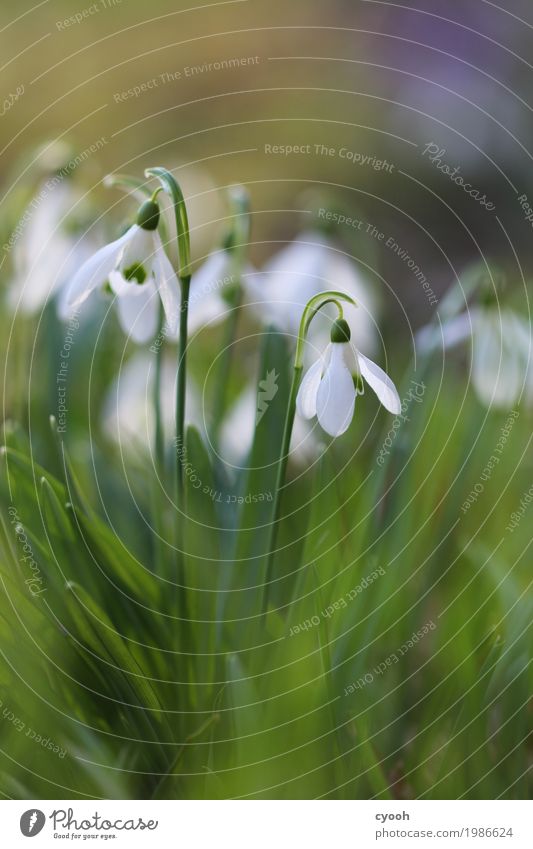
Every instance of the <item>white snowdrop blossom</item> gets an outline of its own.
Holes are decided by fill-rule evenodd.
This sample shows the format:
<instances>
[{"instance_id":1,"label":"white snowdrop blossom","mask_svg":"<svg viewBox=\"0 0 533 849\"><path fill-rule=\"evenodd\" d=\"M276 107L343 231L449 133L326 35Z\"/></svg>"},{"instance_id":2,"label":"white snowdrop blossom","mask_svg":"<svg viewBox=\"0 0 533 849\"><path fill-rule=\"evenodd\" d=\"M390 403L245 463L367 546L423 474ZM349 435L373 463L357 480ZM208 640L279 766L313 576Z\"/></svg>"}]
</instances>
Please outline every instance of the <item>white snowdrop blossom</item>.
<instances>
[{"instance_id":1,"label":"white snowdrop blossom","mask_svg":"<svg viewBox=\"0 0 533 849\"><path fill-rule=\"evenodd\" d=\"M397 391L392 381L380 367L365 356L350 343L351 333L348 323L343 319L338 319L333 325L331 332L331 341L322 357L310 367L303 379L298 392L296 403L298 413L305 419L310 419L316 416L323 430L333 437L339 436L347 430L353 418L357 396L364 393L363 378L376 394L382 405L391 413L397 415L401 410L401 402Z\"/></svg>"},{"instance_id":2,"label":"white snowdrop blossom","mask_svg":"<svg viewBox=\"0 0 533 849\"><path fill-rule=\"evenodd\" d=\"M124 331L136 342L145 343L156 335L159 317L159 300L162 303L169 332L174 335L178 330L180 307L180 289L176 274L165 252L157 228L159 221L159 205L151 199L142 205L137 216L137 221L123 236L99 250L79 268L71 282L67 298L70 308L78 308L94 290L109 287L116 296L119 320Z\"/></svg>"},{"instance_id":3,"label":"white snowdrop blossom","mask_svg":"<svg viewBox=\"0 0 533 849\"><path fill-rule=\"evenodd\" d=\"M136 350L133 356L122 365L105 396L101 416L102 428L108 439L116 444L132 458L140 459L143 463L152 449L155 429L155 419L152 401L155 377L155 364L153 355L145 348ZM161 418L164 431L170 434L175 428L176 404L175 405L176 371L174 357L164 357L161 370ZM204 433L204 422L205 416L202 406L201 393L194 381L189 379L187 385L186 405L187 413L187 422L197 427L200 432Z\"/></svg>"},{"instance_id":4,"label":"white snowdrop blossom","mask_svg":"<svg viewBox=\"0 0 533 849\"><path fill-rule=\"evenodd\" d=\"M68 181L56 184L50 179L40 185L35 196L20 219L20 232L13 249L14 274L8 290L8 302L11 309L19 309L28 315L41 311L48 299L58 296L58 310L61 317L65 317L65 294L68 282L75 271L90 255L91 245L85 240L79 240L74 232L70 232L66 224L81 198Z\"/></svg>"},{"instance_id":5,"label":"white snowdrop blossom","mask_svg":"<svg viewBox=\"0 0 533 849\"><path fill-rule=\"evenodd\" d=\"M250 264L246 264L242 272L237 271L231 251L223 248L212 252L193 275L189 299L189 319L188 323L189 331L193 333L200 328L208 325L212 326L218 324L226 318L230 308L227 296L234 287L240 285L246 288L256 272Z\"/></svg>"},{"instance_id":6,"label":"white snowdrop blossom","mask_svg":"<svg viewBox=\"0 0 533 849\"><path fill-rule=\"evenodd\" d=\"M527 320L509 308L500 309L494 304L484 306L475 306L443 323L441 327L430 325L422 328L417 335L417 349L423 353L441 346L447 351L471 338L472 346L472 358L471 377L473 388L480 402L485 406L500 409L508 409L516 403L523 391L528 402L533 402L533 365L531 331Z\"/></svg>"},{"instance_id":7,"label":"white snowdrop blossom","mask_svg":"<svg viewBox=\"0 0 533 849\"><path fill-rule=\"evenodd\" d=\"M305 231L296 237L292 242L277 253L249 283L247 296L253 299L253 307L264 323L272 323L286 332L296 336L302 310L311 298L322 291L333 288L344 292L360 305L358 309L346 303L345 314L362 347L371 351L375 350L377 334L372 316L378 311L375 297L353 261L333 244L326 236L314 231ZM329 319L314 321L309 339L315 347L320 348L326 345L331 324Z\"/></svg>"},{"instance_id":8,"label":"white snowdrop blossom","mask_svg":"<svg viewBox=\"0 0 533 849\"><path fill-rule=\"evenodd\" d=\"M242 467L246 462L253 444L254 436L257 426L256 422L257 414L257 387L248 385L231 406L226 415L222 424L220 436L220 456L225 464L234 467ZM315 460L324 448L323 443L315 429L311 427L310 423L299 418L294 423L291 445L291 461L300 466L306 466ZM269 428L268 413L258 426Z\"/></svg>"}]
</instances>

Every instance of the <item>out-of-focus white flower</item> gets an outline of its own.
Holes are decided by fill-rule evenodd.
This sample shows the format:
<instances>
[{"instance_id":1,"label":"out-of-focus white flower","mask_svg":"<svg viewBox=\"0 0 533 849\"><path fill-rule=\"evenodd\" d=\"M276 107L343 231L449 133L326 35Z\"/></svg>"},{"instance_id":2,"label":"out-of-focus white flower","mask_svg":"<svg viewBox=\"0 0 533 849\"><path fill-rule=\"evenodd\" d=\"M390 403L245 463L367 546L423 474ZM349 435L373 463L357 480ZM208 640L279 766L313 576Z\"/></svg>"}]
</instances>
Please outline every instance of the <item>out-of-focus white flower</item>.
<instances>
[{"instance_id":1,"label":"out-of-focus white flower","mask_svg":"<svg viewBox=\"0 0 533 849\"><path fill-rule=\"evenodd\" d=\"M64 295L65 285L71 278L76 269L85 261L92 251L92 244L86 240L79 240L66 226L73 208L79 202L79 196L69 181L65 179L61 183L55 184L48 180L43 182L20 219L20 234L13 248L14 275L8 291L8 303L11 309L19 309L26 314L33 314L41 310L48 299L59 294L59 310L61 317L65 311Z\"/></svg>"},{"instance_id":2,"label":"out-of-focus white flower","mask_svg":"<svg viewBox=\"0 0 533 849\"><path fill-rule=\"evenodd\" d=\"M256 425L257 413L257 390L251 384L239 396L229 410L224 420L220 434L220 445L219 452L222 460L231 466L240 467L246 464L248 456L252 446L256 426L268 427L268 417ZM294 423L291 444L291 460L301 465L305 465L313 461L319 454L324 446L316 430L308 422L297 418Z\"/></svg>"},{"instance_id":3,"label":"out-of-focus white flower","mask_svg":"<svg viewBox=\"0 0 533 849\"><path fill-rule=\"evenodd\" d=\"M418 352L425 353L440 347L448 351L468 339L472 340L472 384L479 401L486 406L507 409L513 406L524 391L527 402L533 401L533 367L531 331L529 324L523 317L508 308L499 308L495 305L475 306L439 326L434 324L426 326L419 331L416 339Z\"/></svg>"},{"instance_id":4,"label":"out-of-focus white flower","mask_svg":"<svg viewBox=\"0 0 533 849\"><path fill-rule=\"evenodd\" d=\"M298 392L296 404L299 415L306 419L311 419L316 415L321 426L331 437L341 436L348 428L354 415L356 396L364 393L363 378L375 392L382 405L390 412L396 415L401 411L401 401L392 381L380 367L362 354L350 342L350 327L344 319L336 319L331 331L331 341L322 357L313 364L304 376Z\"/></svg>"},{"instance_id":5,"label":"out-of-focus white flower","mask_svg":"<svg viewBox=\"0 0 533 849\"><path fill-rule=\"evenodd\" d=\"M191 333L206 325L216 325L227 317L228 311L231 307L228 300L228 296L234 287L241 285L245 290L256 273L251 264L246 264L243 271L238 273L231 250L221 249L211 253L200 267L192 274L189 302L188 328Z\"/></svg>"},{"instance_id":6,"label":"out-of-focus white flower","mask_svg":"<svg viewBox=\"0 0 533 849\"><path fill-rule=\"evenodd\" d=\"M149 453L152 449L155 424L153 406L153 394L155 375L155 356L143 350L136 353L120 370L106 396L104 402L102 416L102 427L107 437L127 452L138 453ZM167 434L173 433L175 427L176 363L174 357L163 359L161 375L161 410L163 427ZM200 394L190 378L187 385L186 409L188 422L202 429L203 423Z\"/></svg>"},{"instance_id":7,"label":"out-of-focus white flower","mask_svg":"<svg viewBox=\"0 0 533 849\"><path fill-rule=\"evenodd\" d=\"M160 215L158 204L152 200L143 203L137 217L137 222L120 238L102 248L86 261L74 276L68 290L67 302L71 308L78 308L95 289L102 288L108 284L117 296L118 315L123 330L137 342L144 343L154 337L157 331L159 314L159 298L162 302L169 333L176 333L178 329L180 308L180 290L177 277L166 254L157 230Z\"/></svg>"},{"instance_id":8,"label":"out-of-focus white flower","mask_svg":"<svg viewBox=\"0 0 533 849\"><path fill-rule=\"evenodd\" d=\"M250 279L248 289L253 306L265 323L272 323L286 332L297 335L302 312L310 298L322 291L333 289L344 292L359 304L359 309L347 304L345 314L361 346L373 352L376 344L376 329L372 317L378 309L375 298L351 259L333 245L327 237L314 231L305 231L275 255L264 267L261 273ZM330 321L317 319L313 323L309 337L311 345L321 349L325 346L331 325Z\"/></svg>"}]
</instances>

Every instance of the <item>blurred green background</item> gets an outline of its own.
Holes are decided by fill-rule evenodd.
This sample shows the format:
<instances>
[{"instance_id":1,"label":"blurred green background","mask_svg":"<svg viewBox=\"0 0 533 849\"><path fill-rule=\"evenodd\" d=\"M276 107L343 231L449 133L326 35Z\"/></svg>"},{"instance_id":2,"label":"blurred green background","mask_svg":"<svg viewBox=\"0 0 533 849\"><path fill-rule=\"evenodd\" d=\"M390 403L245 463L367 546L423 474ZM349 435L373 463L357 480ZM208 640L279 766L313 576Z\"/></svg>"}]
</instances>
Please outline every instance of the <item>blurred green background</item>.
<instances>
[{"instance_id":1,"label":"blurred green background","mask_svg":"<svg viewBox=\"0 0 533 849\"><path fill-rule=\"evenodd\" d=\"M196 263L221 242L230 218L224 189L237 182L248 186L252 201L251 261L258 267L304 229L319 227L321 207L359 219L364 228L330 227L329 236L352 258L379 306L377 352L404 396L412 380L424 381L425 395L402 427L384 471L375 462L392 421L369 395L360 401L350 433L330 446L321 463L291 464L274 591L274 611L262 624L252 588L264 539L265 512L243 511L244 532L236 543L235 518L189 496L188 574L196 618L226 621L218 630L192 625L184 643L175 615L171 559L161 581L153 580L153 537L144 519L152 507L150 458L143 452L120 451L102 425L102 412L121 363L137 353L102 305L80 326L72 355L67 446L73 469L64 483L64 457L48 425L56 405L54 378L64 330L52 304L30 316L15 311L7 295L15 274L12 251L3 251L0 275L5 298L0 327L4 368L3 405L9 461L2 476L2 539L0 787L5 797L331 798L527 798L531 791L531 524L528 512L513 533L506 529L532 482L530 399L527 392L513 404L487 410L471 387L469 346L422 356L414 347L414 332L440 316L446 293L464 287L473 267L483 282L469 299L476 307L487 297L529 321L532 229L522 206L533 196L531 181L531 11L525 0L507 5L431 1L418 10L381 2L252 0L211 4L126 0L96 4L49 1L36 6L3 0L1 11L4 109L1 119L2 244L6 244L48 167L52 141L63 140L74 158L100 142L71 175L84 200L76 230L103 245L131 219L136 203L101 184L106 173L143 174L144 168L163 163L184 183ZM250 463L269 467L262 477L246 467L232 484L237 492L270 490L287 393L292 343L245 316L228 387L228 405L274 363L282 378L266 431L257 428ZM14 505L47 583L46 604L26 592L10 507ZM191 346L190 369L201 388L222 343L223 329L216 328ZM380 566L386 573L320 626L290 637L290 629L336 602ZM500 463L471 507L460 510L483 473L513 410L518 411ZM189 447L206 480L219 487L227 474L192 433ZM494 205L487 210L428 158L427 145ZM390 237L423 270L439 302L431 305L404 259L384 244ZM430 621L436 625L385 672L374 671ZM301 153L267 152L274 146L300 146ZM373 679L345 695L345 689L367 675ZM222 530L206 534L203 523Z\"/></svg>"}]
</instances>

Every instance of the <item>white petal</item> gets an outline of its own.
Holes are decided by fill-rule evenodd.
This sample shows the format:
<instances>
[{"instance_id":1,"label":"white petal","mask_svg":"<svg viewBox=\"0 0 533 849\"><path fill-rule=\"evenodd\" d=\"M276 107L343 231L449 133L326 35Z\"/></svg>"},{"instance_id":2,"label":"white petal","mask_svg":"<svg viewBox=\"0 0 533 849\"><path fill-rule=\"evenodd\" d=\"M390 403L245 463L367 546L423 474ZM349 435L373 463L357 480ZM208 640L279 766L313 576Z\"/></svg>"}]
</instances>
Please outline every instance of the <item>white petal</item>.
<instances>
[{"instance_id":1,"label":"white petal","mask_svg":"<svg viewBox=\"0 0 533 849\"><path fill-rule=\"evenodd\" d=\"M257 399L256 388L249 385L243 391L228 411L223 421L220 436L220 455L224 462L232 466L242 467L245 463L252 444L255 427ZM297 416L294 423L290 451L291 462L302 464L312 462L318 455L320 442L318 435L320 430Z\"/></svg>"},{"instance_id":2,"label":"white petal","mask_svg":"<svg viewBox=\"0 0 533 849\"><path fill-rule=\"evenodd\" d=\"M394 384L385 372L377 365L358 351L357 355L362 376L373 389L382 405L390 412L395 415L399 414L401 410L401 402L398 393Z\"/></svg>"},{"instance_id":3,"label":"white petal","mask_svg":"<svg viewBox=\"0 0 533 849\"><path fill-rule=\"evenodd\" d=\"M134 281L130 281L126 280L120 271L114 270L109 274L108 281L112 290L118 297L129 293L133 286L139 285Z\"/></svg>"},{"instance_id":4,"label":"white petal","mask_svg":"<svg viewBox=\"0 0 533 849\"><path fill-rule=\"evenodd\" d=\"M143 284L129 283L129 292L117 297L117 305L120 324L125 333L138 343L143 344L151 340L155 337L158 325L159 301L155 284L152 280Z\"/></svg>"},{"instance_id":5,"label":"white petal","mask_svg":"<svg viewBox=\"0 0 533 849\"><path fill-rule=\"evenodd\" d=\"M65 222L78 198L70 185L65 182L52 188L45 182L40 185L32 206L27 207L28 216L26 225L13 249L13 260L15 275L8 293L10 306L21 309L24 313L34 313L42 307L47 299L58 290L79 266L73 260L85 261L89 254L78 249L74 234L66 231Z\"/></svg>"},{"instance_id":6,"label":"white petal","mask_svg":"<svg viewBox=\"0 0 533 849\"><path fill-rule=\"evenodd\" d=\"M104 400L102 415L102 424L107 436L130 453L132 460L139 460L139 451L150 452L153 441L153 424L152 395L155 372L155 358L146 348L141 348L122 366ZM171 433L175 426L175 414L176 370L174 357L163 358L161 380L161 410L165 432ZM200 392L190 378L187 387L186 400L187 420L202 430L204 421Z\"/></svg>"},{"instance_id":7,"label":"white petal","mask_svg":"<svg viewBox=\"0 0 533 849\"><path fill-rule=\"evenodd\" d=\"M228 252L224 250L218 250L211 253L204 262L194 273L192 278L193 282L191 288L191 298L200 299L221 288L228 283L231 283L231 261Z\"/></svg>"},{"instance_id":8,"label":"white petal","mask_svg":"<svg viewBox=\"0 0 533 849\"><path fill-rule=\"evenodd\" d=\"M179 324L181 299L180 294L180 285L176 274L165 252L158 233L156 232L153 236L155 247L155 253L153 266L153 270L156 286L162 302L169 331L172 335L177 332Z\"/></svg>"},{"instance_id":9,"label":"white petal","mask_svg":"<svg viewBox=\"0 0 533 849\"><path fill-rule=\"evenodd\" d=\"M67 301L69 306L76 307L83 303L94 289L104 285L115 266L120 256L120 252L132 237L133 226L120 238L102 248L81 266L73 278L68 288Z\"/></svg>"},{"instance_id":10,"label":"white petal","mask_svg":"<svg viewBox=\"0 0 533 849\"><path fill-rule=\"evenodd\" d=\"M291 244L284 248L269 261L261 274L252 281L250 286L251 294L256 297L255 310L264 323L272 322L283 329L293 333L297 333L302 311L309 299L323 289L327 289L326 276L328 257L327 242L314 232L306 232L299 235Z\"/></svg>"},{"instance_id":11,"label":"white petal","mask_svg":"<svg viewBox=\"0 0 533 849\"><path fill-rule=\"evenodd\" d=\"M473 323L476 314L474 308L446 321L440 326L432 322L420 329L416 335L416 347L420 354L428 353L438 348L451 349L471 336Z\"/></svg>"},{"instance_id":12,"label":"white petal","mask_svg":"<svg viewBox=\"0 0 533 849\"><path fill-rule=\"evenodd\" d=\"M311 366L303 378L297 395L296 404L297 413L303 418L310 419L316 415L317 410L316 403L318 390L322 376L323 366L322 357Z\"/></svg>"},{"instance_id":13,"label":"white petal","mask_svg":"<svg viewBox=\"0 0 533 849\"><path fill-rule=\"evenodd\" d=\"M130 238L125 246L119 261L119 269L122 273L134 266L138 264L144 268L147 276L151 276L154 258L154 254L156 249L154 237L155 235L154 231L149 231L136 224L130 228Z\"/></svg>"},{"instance_id":14,"label":"white petal","mask_svg":"<svg viewBox=\"0 0 533 849\"><path fill-rule=\"evenodd\" d=\"M264 270L272 279L272 286L278 285L282 288L287 281L293 276L315 278L323 267L327 252L327 241L318 234L312 231L307 231L300 234L288 245L281 250L265 265Z\"/></svg>"},{"instance_id":15,"label":"white petal","mask_svg":"<svg viewBox=\"0 0 533 849\"><path fill-rule=\"evenodd\" d=\"M472 383L481 402L488 407L493 406L504 409L513 405L519 396L527 372L527 358L523 356L523 350L518 339L519 335L512 321L508 322L506 314L502 312L501 317L497 310L486 310L476 321L474 336L472 372Z\"/></svg>"},{"instance_id":16,"label":"white petal","mask_svg":"<svg viewBox=\"0 0 533 849\"><path fill-rule=\"evenodd\" d=\"M345 349L349 343L337 343L331 345L330 361L318 388L316 403L318 421L323 429L332 437L339 436L347 430L353 418L356 396L353 378L345 361Z\"/></svg>"},{"instance_id":17,"label":"white petal","mask_svg":"<svg viewBox=\"0 0 533 849\"><path fill-rule=\"evenodd\" d=\"M229 308L222 295L224 288L236 282L236 277L232 274L230 257L226 250L218 250L211 253L200 267L193 273L192 278L189 302L189 319L188 324L190 332L194 332L207 324L212 325L216 324L223 320L228 313Z\"/></svg>"},{"instance_id":18,"label":"white petal","mask_svg":"<svg viewBox=\"0 0 533 849\"><path fill-rule=\"evenodd\" d=\"M188 326L190 333L194 333L201 328L207 325L214 326L224 319L228 314L229 306L217 292L213 292L200 299L189 301Z\"/></svg>"}]
</instances>

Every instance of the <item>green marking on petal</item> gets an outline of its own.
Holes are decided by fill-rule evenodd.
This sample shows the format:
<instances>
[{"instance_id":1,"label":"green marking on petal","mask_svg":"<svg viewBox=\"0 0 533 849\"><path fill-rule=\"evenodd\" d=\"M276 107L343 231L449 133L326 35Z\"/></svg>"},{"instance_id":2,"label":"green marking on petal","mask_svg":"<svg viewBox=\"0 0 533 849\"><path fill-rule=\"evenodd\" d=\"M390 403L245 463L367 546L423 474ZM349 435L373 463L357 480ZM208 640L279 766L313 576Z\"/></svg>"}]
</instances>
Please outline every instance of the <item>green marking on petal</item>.
<instances>
[{"instance_id":1,"label":"green marking on petal","mask_svg":"<svg viewBox=\"0 0 533 849\"><path fill-rule=\"evenodd\" d=\"M145 281L147 277L146 271L141 263L135 263L123 271L124 278L128 281L135 281L138 285L142 285Z\"/></svg>"},{"instance_id":2,"label":"green marking on petal","mask_svg":"<svg viewBox=\"0 0 533 849\"><path fill-rule=\"evenodd\" d=\"M363 379L361 374L353 375L353 380L357 395L364 395L364 384Z\"/></svg>"}]
</instances>

